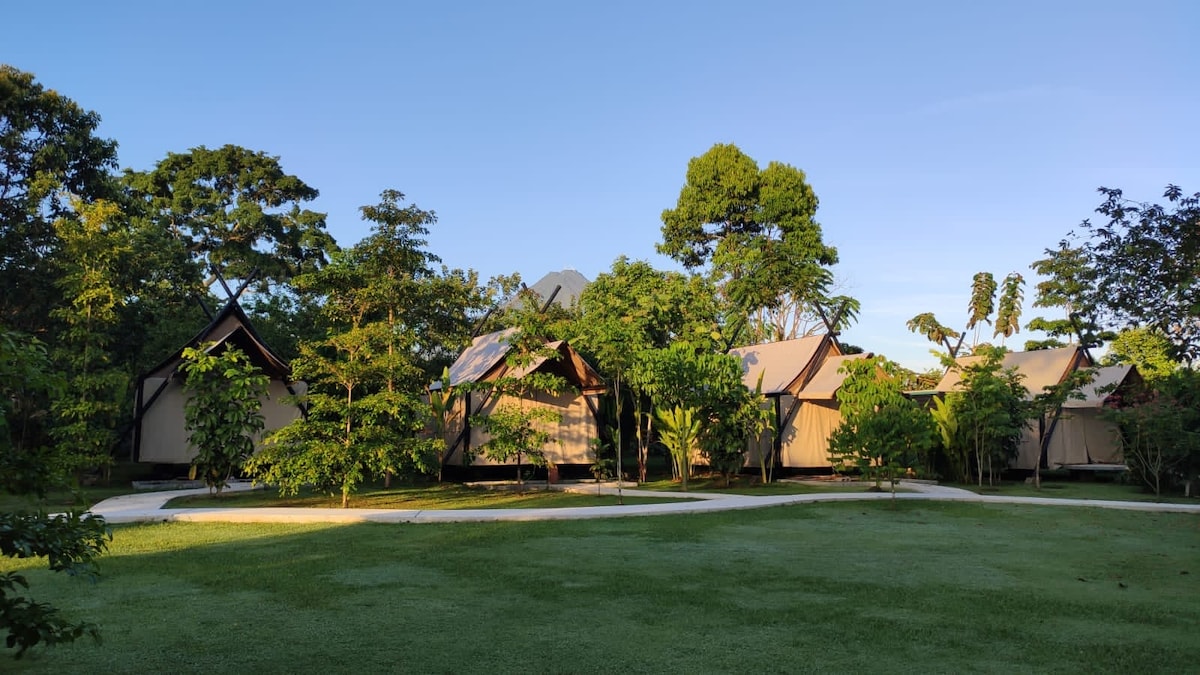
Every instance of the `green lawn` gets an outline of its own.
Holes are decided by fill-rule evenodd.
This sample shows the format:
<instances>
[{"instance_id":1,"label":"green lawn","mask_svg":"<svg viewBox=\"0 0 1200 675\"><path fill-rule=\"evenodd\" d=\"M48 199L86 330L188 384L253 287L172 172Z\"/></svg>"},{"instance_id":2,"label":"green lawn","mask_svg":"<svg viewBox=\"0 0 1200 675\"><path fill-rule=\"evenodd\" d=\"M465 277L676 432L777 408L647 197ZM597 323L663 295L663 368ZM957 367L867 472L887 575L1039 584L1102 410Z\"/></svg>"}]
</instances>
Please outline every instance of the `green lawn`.
<instances>
[{"instance_id":1,"label":"green lawn","mask_svg":"<svg viewBox=\"0 0 1200 675\"><path fill-rule=\"evenodd\" d=\"M1167 495L1157 496L1135 484L1130 484L1107 480L1044 480L1040 489L1023 482L1002 482L994 486L971 484L945 483L952 486L970 490L982 495L1026 496L1036 497L1072 499L1088 499L1196 504L1200 504L1200 500L1179 495Z\"/></svg>"},{"instance_id":2,"label":"green lawn","mask_svg":"<svg viewBox=\"0 0 1200 675\"><path fill-rule=\"evenodd\" d=\"M663 672L1176 673L1195 672L1200 589L1200 516L1088 509L922 502L803 505L721 513L578 521L426 525L230 524L166 523L117 527L98 585L32 571L34 597L101 624L104 641L43 650L0 668L17 673L88 673ZM32 564L5 559L0 570Z\"/></svg>"},{"instance_id":3,"label":"green lawn","mask_svg":"<svg viewBox=\"0 0 1200 675\"><path fill-rule=\"evenodd\" d=\"M533 486L524 490L470 487L452 483L396 486L392 488L371 487L352 494L349 508L395 509L406 510L451 509L563 508L618 505L617 495L552 491ZM325 493L305 490L295 497L279 497L277 490L269 489L249 492L226 493L217 498L206 495L176 497L166 504L166 508L261 507L341 507L340 495L332 496ZM625 496L624 504L661 503L686 500L686 498L670 498Z\"/></svg>"}]
</instances>

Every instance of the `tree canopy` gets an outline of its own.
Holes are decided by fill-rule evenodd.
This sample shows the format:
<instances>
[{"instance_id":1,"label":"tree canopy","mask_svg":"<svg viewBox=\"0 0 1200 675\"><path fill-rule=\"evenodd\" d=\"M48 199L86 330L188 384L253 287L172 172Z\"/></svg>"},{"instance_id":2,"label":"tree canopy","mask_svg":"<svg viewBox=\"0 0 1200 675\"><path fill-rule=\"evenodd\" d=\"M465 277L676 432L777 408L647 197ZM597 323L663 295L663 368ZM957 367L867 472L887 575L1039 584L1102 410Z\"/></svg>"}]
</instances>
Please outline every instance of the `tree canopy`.
<instances>
[{"instance_id":1,"label":"tree canopy","mask_svg":"<svg viewBox=\"0 0 1200 675\"><path fill-rule=\"evenodd\" d=\"M833 279L829 267L838 262L837 249L823 242L821 227L815 219L818 200L803 171L785 163L771 162L764 170L733 144L718 144L688 163L686 179L675 208L662 211L662 240L657 249L692 270L709 264L713 278L722 286L727 298L746 314L762 308L775 308L789 295L806 303L822 302Z\"/></svg>"}]
</instances>

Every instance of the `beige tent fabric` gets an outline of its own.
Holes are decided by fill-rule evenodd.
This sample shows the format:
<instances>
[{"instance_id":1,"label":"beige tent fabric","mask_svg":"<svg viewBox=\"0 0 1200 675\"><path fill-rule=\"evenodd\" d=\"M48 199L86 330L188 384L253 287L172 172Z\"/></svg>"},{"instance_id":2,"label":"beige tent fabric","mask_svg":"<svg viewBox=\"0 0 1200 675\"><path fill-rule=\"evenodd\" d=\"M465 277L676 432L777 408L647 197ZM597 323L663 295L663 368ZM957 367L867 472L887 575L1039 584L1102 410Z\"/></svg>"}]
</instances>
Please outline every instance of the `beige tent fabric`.
<instances>
[{"instance_id":1,"label":"beige tent fabric","mask_svg":"<svg viewBox=\"0 0 1200 675\"><path fill-rule=\"evenodd\" d=\"M828 447L829 438L841 422L841 415L836 401L802 401L793 423L784 430L782 438L782 466L792 468L822 468L831 466Z\"/></svg>"},{"instance_id":2,"label":"beige tent fabric","mask_svg":"<svg viewBox=\"0 0 1200 675\"><path fill-rule=\"evenodd\" d=\"M801 400L829 400L834 399L846 377L845 373L840 372L841 368L849 361L873 357L872 353L861 353L852 355L836 356L831 356L826 359L811 380L803 387L798 396Z\"/></svg>"},{"instance_id":3,"label":"beige tent fabric","mask_svg":"<svg viewBox=\"0 0 1200 675\"><path fill-rule=\"evenodd\" d=\"M827 336L819 335L778 342L731 349L728 353L741 358L743 367L743 384L753 391L762 377L762 394L775 395L795 390L803 384L803 377L815 364L815 359L821 357L822 351L831 348L832 342Z\"/></svg>"},{"instance_id":4,"label":"beige tent fabric","mask_svg":"<svg viewBox=\"0 0 1200 675\"><path fill-rule=\"evenodd\" d=\"M470 393L470 409L466 408L468 395L464 393L457 399L452 419L448 425L446 440L448 453L444 464L462 466L464 443L459 441L468 417L472 415L488 415L502 405L535 406L550 408L561 416L561 422L542 426L554 439L543 448L548 460L555 464L592 464L592 440L599 437L599 429L586 397L603 393L607 386L593 368L565 341L547 342L546 347L559 352L559 359L536 358L527 366L512 370L504 360L511 348L507 341L513 331L509 329L477 337L450 368L451 385L473 382L485 382L507 377L518 378L536 371L552 373L562 377L580 393L568 392L557 395L541 393L528 397L489 395L485 390ZM472 425L469 438L464 439L473 455L472 465L491 465L496 464L482 455L481 447L489 438L480 425Z\"/></svg>"},{"instance_id":5,"label":"beige tent fabric","mask_svg":"<svg viewBox=\"0 0 1200 675\"><path fill-rule=\"evenodd\" d=\"M138 460L144 462L171 464L190 464L196 455L195 449L190 446L186 429L185 412L186 397L180 379L172 379L153 404L144 412L141 422L141 444ZM264 434L282 427L301 416L299 407L284 402L290 395L286 384L273 378L269 384L267 399L262 402L261 412L264 418L264 431L256 440L260 442ZM163 378L147 377L143 383L143 397L148 400L163 382ZM298 395L305 391L305 383L299 382L292 386Z\"/></svg>"},{"instance_id":6,"label":"beige tent fabric","mask_svg":"<svg viewBox=\"0 0 1200 675\"><path fill-rule=\"evenodd\" d=\"M1023 431L1017 457L1013 464L1013 468L1031 470L1035 469L1039 461L1041 452L1040 438L1037 421L1033 420Z\"/></svg>"},{"instance_id":7,"label":"beige tent fabric","mask_svg":"<svg viewBox=\"0 0 1200 675\"><path fill-rule=\"evenodd\" d=\"M1071 370L1091 365L1086 355L1080 347L1065 347L1056 349L1040 350L1025 352L1009 352L1004 355L1002 362L1002 368L1014 368L1023 376L1022 383L1028 390L1030 399L1043 391L1045 387L1059 384ZM957 368L952 368L943 377L935 389L940 392L950 392L957 388L961 380L961 371ZM983 357L969 356L957 359L957 365L966 366L978 361Z\"/></svg>"},{"instance_id":8,"label":"beige tent fabric","mask_svg":"<svg viewBox=\"0 0 1200 675\"><path fill-rule=\"evenodd\" d=\"M1047 452L1047 463L1052 469L1066 465L1096 463L1120 463L1124 461L1119 431L1114 424L1100 418L1100 410L1078 407L1064 411L1050 441Z\"/></svg>"}]
</instances>

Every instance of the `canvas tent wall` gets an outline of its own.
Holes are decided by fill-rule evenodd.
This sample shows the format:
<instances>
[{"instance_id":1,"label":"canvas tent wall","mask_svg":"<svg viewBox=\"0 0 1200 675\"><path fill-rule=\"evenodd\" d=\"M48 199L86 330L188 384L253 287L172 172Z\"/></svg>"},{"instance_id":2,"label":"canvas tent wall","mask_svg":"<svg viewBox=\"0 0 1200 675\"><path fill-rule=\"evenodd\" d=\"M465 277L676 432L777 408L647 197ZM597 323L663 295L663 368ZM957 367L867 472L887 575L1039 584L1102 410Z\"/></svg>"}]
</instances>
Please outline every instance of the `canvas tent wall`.
<instances>
[{"instance_id":1,"label":"canvas tent wall","mask_svg":"<svg viewBox=\"0 0 1200 675\"><path fill-rule=\"evenodd\" d=\"M1092 361L1086 351L1077 346L1064 348L1006 353L1001 363L1002 370L1012 368L1022 376L1021 383L1028 389L1027 400L1031 400L1047 388L1062 383L1071 371L1091 367ZM1053 430L1050 417L1040 420L1032 420L1024 430L1016 458L1012 464L1012 468L1032 470L1037 467L1043 455L1043 447L1050 439ZM978 362L982 357L976 356L958 357L955 367L948 370L935 389L943 395L959 388L962 380L962 368Z\"/></svg>"},{"instance_id":2,"label":"canvas tent wall","mask_svg":"<svg viewBox=\"0 0 1200 675\"><path fill-rule=\"evenodd\" d=\"M442 462L446 465L462 465L464 455L473 455L471 466L497 465L484 457L480 449L489 439L484 430L470 421L471 416L489 414L503 405L548 407L558 413L562 419L557 423L542 425L554 440L543 447L547 459L555 465L591 465L592 440L599 437L596 398L606 391L606 385L592 367L565 341L549 342L545 346L558 354L557 358L540 357L522 368L511 368L505 360L511 349L508 340L515 331L508 329L475 338L471 346L462 353L449 370L449 385L463 390L456 399L446 435L447 451ZM494 394L485 384L504 378L517 378L536 372L554 374L566 380L573 390L555 394L539 393L523 396Z\"/></svg>"},{"instance_id":3,"label":"canvas tent wall","mask_svg":"<svg viewBox=\"0 0 1200 675\"><path fill-rule=\"evenodd\" d=\"M263 399L261 411L265 422L264 434L287 424L301 415L299 408L284 401L290 395L303 393L305 384L291 382L289 365L272 351L255 331L246 315L236 301L231 301L216 315L211 323L164 361L139 377L136 396L133 453L133 459L138 462L172 464L189 464L195 456L195 450L189 446L184 409L187 397L183 389L183 373L179 370L184 350L208 343L215 343L208 349L218 351L232 345L247 354L253 364L270 377L268 395Z\"/></svg>"},{"instance_id":4,"label":"canvas tent wall","mask_svg":"<svg viewBox=\"0 0 1200 675\"><path fill-rule=\"evenodd\" d=\"M828 438L842 421L835 395L845 377L838 370L847 358L862 358L868 355L844 355L830 335L817 335L797 339L733 349L729 351L743 360L743 383L750 389L757 387L761 377L762 391L775 411L775 434L768 432L748 442L747 466L757 466L762 458L774 456L779 466L797 469L824 469L832 466L828 456Z\"/></svg>"},{"instance_id":5,"label":"canvas tent wall","mask_svg":"<svg viewBox=\"0 0 1200 675\"><path fill-rule=\"evenodd\" d=\"M1121 437L1116 425L1101 418L1101 412L1109 398L1116 392L1140 379L1137 369L1130 365L1119 365L1096 369L1093 381L1081 389L1082 399L1070 399L1063 406L1062 412L1047 445L1047 464L1049 468L1088 464L1122 464L1124 460Z\"/></svg>"}]
</instances>

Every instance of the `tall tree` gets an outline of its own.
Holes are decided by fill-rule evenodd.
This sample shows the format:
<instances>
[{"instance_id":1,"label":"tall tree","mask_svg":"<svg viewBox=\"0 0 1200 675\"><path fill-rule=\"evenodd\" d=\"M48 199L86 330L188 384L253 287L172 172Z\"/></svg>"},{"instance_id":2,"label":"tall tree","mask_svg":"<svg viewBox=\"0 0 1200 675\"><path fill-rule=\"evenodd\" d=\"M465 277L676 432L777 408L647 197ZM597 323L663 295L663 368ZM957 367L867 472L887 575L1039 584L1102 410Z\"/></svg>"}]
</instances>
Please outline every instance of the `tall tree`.
<instances>
[{"instance_id":1,"label":"tall tree","mask_svg":"<svg viewBox=\"0 0 1200 675\"><path fill-rule=\"evenodd\" d=\"M0 324L28 332L43 332L50 307L57 299L53 275L46 267L59 242L52 223L70 210L65 194L74 194L87 201L113 196L114 184L109 173L116 167L116 142L95 136L101 117L35 81L34 76L8 65L0 65L0 289Z\"/></svg>"},{"instance_id":2,"label":"tall tree","mask_svg":"<svg viewBox=\"0 0 1200 675\"><path fill-rule=\"evenodd\" d=\"M692 270L709 264L711 275L721 286L727 298L747 316L763 308L778 309L786 297L805 304L828 303L826 295L833 276L828 268L838 262L837 250L823 242L821 227L814 218L819 202L803 171L786 164L772 161L765 170L733 144L715 144L708 152L690 161L676 207L662 211L663 239L657 249Z\"/></svg>"},{"instance_id":3,"label":"tall tree","mask_svg":"<svg viewBox=\"0 0 1200 675\"><path fill-rule=\"evenodd\" d=\"M1071 240L1063 240L1056 249L1045 249L1046 257L1031 264L1031 268L1044 279L1037 284L1033 306L1041 308L1061 308L1064 315L1060 318L1036 317L1030 320L1027 328L1048 334L1047 340L1026 342L1025 349L1029 350L1062 347L1080 340L1085 347L1098 347L1113 337L1112 331L1101 331L1097 325L1095 308L1091 306L1088 294L1094 282L1087 264L1086 250Z\"/></svg>"},{"instance_id":4,"label":"tall tree","mask_svg":"<svg viewBox=\"0 0 1200 675\"><path fill-rule=\"evenodd\" d=\"M318 191L283 170L278 157L228 144L215 150L201 146L184 153L170 153L149 172L127 171L123 179L130 194L155 222L184 241L193 255L228 278L248 279L253 270L262 287L320 268L335 247L332 237L325 230L325 215L301 207L318 196Z\"/></svg>"},{"instance_id":5,"label":"tall tree","mask_svg":"<svg viewBox=\"0 0 1200 675\"><path fill-rule=\"evenodd\" d=\"M1171 340L1175 356L1190 363L1200 356L1200 284L1195 283L1200 276L1200 193L1186 194L1178 186L1168 185L1163 194L1166 205L1128 200L1120 189L1099 188L1104 200L1095 211L1108 221L1094 224L1087 219L1080 225L1089 237L1082 245L1084 279L1091 282L1083 301L1097 310L1099 322L1107 327L1152 326Z\"/></svg>"},{"instance_id":6,"label":"tall tree","mask_svg":"<svg viewBox=\"0 0 1200 675\"><path fill-rule=\"evenodd\" d=\"M384 191L380 204L362 208L364 218L373 223L371 233L353 248L336 253L329 265L295 279L300 291L319 296L329 334L322 341L300 344L301 356L293 363L296 375L309 381L308 416L285 427L268 439L266 449L248 463L259 475L289 491L309 482L341 490L343 505L366 477L431 472L435 467L436 441L421 434L431 412L420 396L432 376L421 356L433 349L429 340L462 329L468 303L478 301L477 290L464 288L465 275L458 273L436 275L431 268L439 259L425 250L427 227L435 221L433 213L400 204L404 197L399 191Z\"/></svg>"},{"instance_id":7,"label":"tall tree","mask_svg":"<svg viewBox=\"0 0 1200 675\"><path fill-rule=\"evenodd\" d=\"M55 220L55 231L59 239L57 284L65 302L51 314L63 324L52 355L68 374L66 391L53 404L55 420L51 434L70 460L69 470L76 471L111 465L119 421L126 416L130 375L124 364L114 362L113 351L120 315L130 296L130 291L117 276L119 270L130 268L133 251L130 233L123 213L117 204L103 200L90 204L74 199L74 211Z\"/></svg>"}]
</instances>

